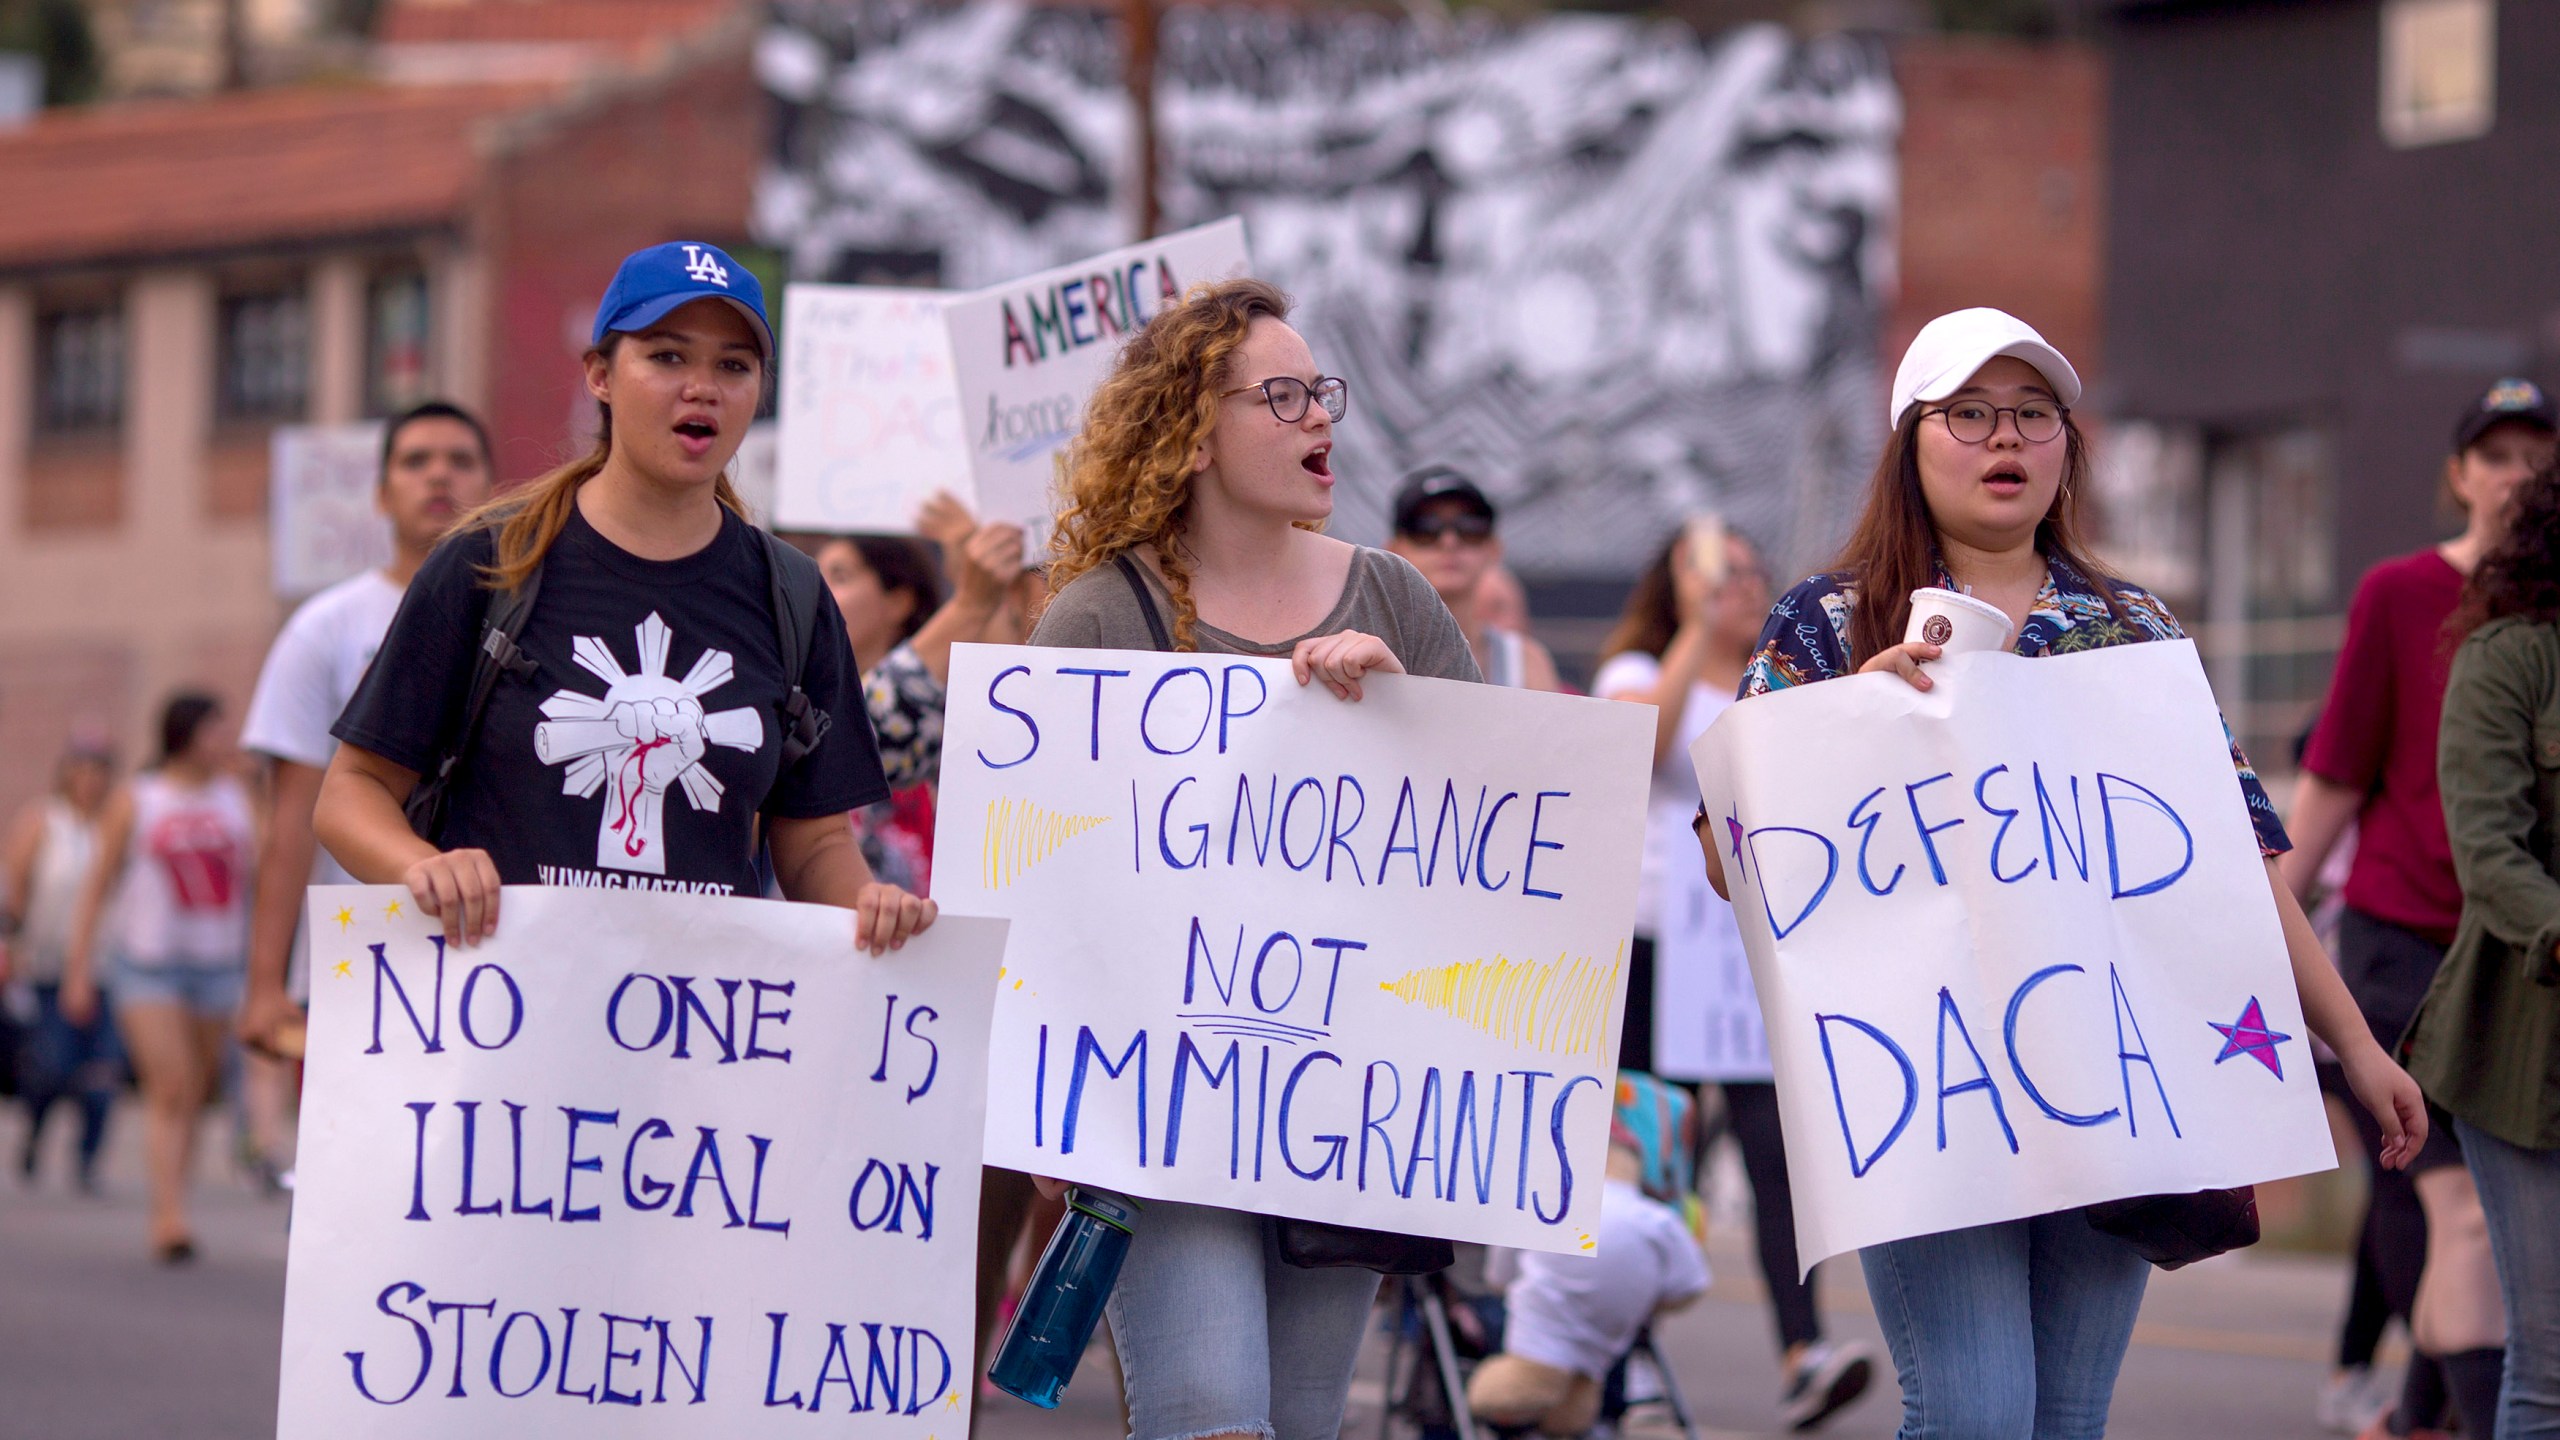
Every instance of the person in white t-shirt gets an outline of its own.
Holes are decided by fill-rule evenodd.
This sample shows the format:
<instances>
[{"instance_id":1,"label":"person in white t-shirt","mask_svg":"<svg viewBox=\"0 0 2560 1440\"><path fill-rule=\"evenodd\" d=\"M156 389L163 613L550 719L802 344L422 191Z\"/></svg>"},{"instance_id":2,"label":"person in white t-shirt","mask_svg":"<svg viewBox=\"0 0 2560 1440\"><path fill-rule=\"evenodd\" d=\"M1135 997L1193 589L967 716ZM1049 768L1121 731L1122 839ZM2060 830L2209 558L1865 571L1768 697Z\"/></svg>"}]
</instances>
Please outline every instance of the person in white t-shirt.
<instances>
[{"instance_id":1,"label":"person in white t-shirt","mask_svg":"<svg viewBox=\"0 0 2560 1440\"><path fill-rule=\"evenodd\" d=\"M379 648L412 578L457 518L488 498L493 463L486 429L472 413L444 401L427 401L396 416L386 426L376 504L392 527L393 559L311 596L287 621L268 654L242 730L242 746L269 763L273 808L258 863L247 990L236 1024L243 1043L268 1055L298 1053L302 1011L289 986L307 884L352 884L351 876L316 845L311 816L336 743L330 732Z\"/></svg>"},{"instance_id":2,"label":"person in white t-shirt","mask_svg":"<svg viewBox=\"0 0 2560 1440\"><path fill-rule=\"evenodd\" d=\"M1730 928L1730 908L1701 882L1705 864L1690 826L1700 799L1690 748L1735 700L1744 667L1756 648L1771 600L1768 570L1755 545L1716 518L1702 516L1672 536L1638 580L1617 626L1604 643L1592 691L1599 697L1654 704L1658 713L1653 775L1619 1065L1623 1069L1698 1078L1673 1059L1699 1038L1672 1032L1690 1017L1655 1014L1657 946L1667 931L1665 909L1684 897ZM1813 1429L1860 1396L1875 1378L1874 1355L1860 1342L1826 1342L1810 1278L1799 1278L1791 1199L1774 1086L1766 1075L1741 1076L1729 1069L1716 1073L1753 1195L1758 1258L1768 1287L1781 1355L1780 1411L1790 1429ZM1739 952L1739 932L1715 937Z\"/></svg>"}]
</instances>

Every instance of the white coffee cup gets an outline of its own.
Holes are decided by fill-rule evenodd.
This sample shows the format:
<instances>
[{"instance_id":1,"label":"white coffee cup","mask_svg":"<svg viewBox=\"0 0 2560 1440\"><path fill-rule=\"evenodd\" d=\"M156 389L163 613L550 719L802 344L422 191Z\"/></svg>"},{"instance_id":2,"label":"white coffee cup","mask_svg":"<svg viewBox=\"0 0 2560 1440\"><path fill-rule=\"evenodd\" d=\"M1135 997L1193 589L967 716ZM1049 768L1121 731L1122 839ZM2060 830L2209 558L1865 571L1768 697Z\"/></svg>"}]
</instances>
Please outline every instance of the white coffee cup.
<instances>
[{"instance_id":1,"label":"white coffee cup","mask_svg":"<svg viewBox=\"0 0 2560 1440\"><path fill-rule=\"evenodd\" d=\"M2001 609L1977 598L1951 590L1932 587L1911 591L1911 614L1904 641L1937 644L1946 657L1976 651L2006 650L2012 633L2010 618Z\"/></svg>"}]
</instances>

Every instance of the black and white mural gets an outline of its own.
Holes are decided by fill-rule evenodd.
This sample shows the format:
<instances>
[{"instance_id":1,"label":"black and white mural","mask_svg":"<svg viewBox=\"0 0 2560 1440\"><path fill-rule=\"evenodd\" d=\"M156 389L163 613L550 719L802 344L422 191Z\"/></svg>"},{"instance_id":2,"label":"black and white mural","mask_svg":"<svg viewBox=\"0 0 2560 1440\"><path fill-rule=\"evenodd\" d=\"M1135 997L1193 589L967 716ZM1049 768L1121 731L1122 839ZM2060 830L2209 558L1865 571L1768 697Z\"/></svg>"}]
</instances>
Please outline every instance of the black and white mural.
<instances>
[{"instance_id":1,"label":"black and white mural","mask_svg":"<svg viewBox=\"0 0 2560 1440\"><path fill-rule=\"evenodd\" d=\"M1899 104L1881 48L1847 37L1801 40L1766 26L1704 39L1676 25L1569 14L1519 24L1243 8L1185 8L1164 15L1157 81L1164 227L1242 213L1259 271L1292 292L1320 364L1352 381L1353 407L1335 455L1347 483L1335 533L1376 541L1396 477L1427 460L1466 467L1502 502L1513 563L1536 575L1625 575L1690 511L1715 506L1793 565L1817 560L1840 535L1849 497L1879 445L1878 292L1889 283ZM1126 242L1134 225L1132 133L1118 24L1105 13L993 0L934 7L899 0L778 0L757 61L784 119L758 198L757 229L806 278L980 286Z\"/></svg>"}]
</instances>

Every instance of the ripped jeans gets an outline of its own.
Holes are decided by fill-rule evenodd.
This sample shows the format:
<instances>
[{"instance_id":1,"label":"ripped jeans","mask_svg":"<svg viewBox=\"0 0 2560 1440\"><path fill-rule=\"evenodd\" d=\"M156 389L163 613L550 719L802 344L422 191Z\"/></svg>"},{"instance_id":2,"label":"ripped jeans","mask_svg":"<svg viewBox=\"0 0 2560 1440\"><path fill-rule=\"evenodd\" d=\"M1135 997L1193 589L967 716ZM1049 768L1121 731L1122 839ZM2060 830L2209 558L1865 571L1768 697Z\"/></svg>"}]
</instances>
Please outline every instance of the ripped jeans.
<instances>
[{"instance_id":1,"label":"ripped jeans","mask_svg":"<svg viewBox=\"0 0 2560 1440\"><path fill-rule=\"evenodd\" d=\"M1133 1440L1184 1440L1231 1432L1287 1440L1334 1440L1340 1431L1352 1370L1380 1277L1365 1269L1298 1269L1280 1261L1272 1219L1249 1213L1162 1201L1147 1201L1107 1312L1124 1377Z\"/></svg>"}]
</instances>

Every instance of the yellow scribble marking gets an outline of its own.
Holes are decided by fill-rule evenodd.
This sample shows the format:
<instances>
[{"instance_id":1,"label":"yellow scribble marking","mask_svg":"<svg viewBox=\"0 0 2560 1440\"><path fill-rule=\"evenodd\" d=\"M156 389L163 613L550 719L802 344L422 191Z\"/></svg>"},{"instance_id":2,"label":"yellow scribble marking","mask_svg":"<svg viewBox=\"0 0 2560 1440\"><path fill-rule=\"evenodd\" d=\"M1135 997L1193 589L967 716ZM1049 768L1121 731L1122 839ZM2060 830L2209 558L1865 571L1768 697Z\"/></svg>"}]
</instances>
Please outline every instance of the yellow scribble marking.
<instances>
[{"instance_id":1,"label":"yellow scribble marking","mask_svg":"<svg viewBox=\"0 0 2560 1440\"><path fill-rule=\"evenodd\" d=\"M1596 1239L1588 1233L1581 1233L1580 1238L1580 1248L1586 1251L1596 1250Z\"/></svg>"},{"instance_id":2,"label":"yellow scribble marking","mask_svg":"<svg viewBox=\"0 0 2560 1440\"><path fill-rule=\"evenodd\" d=\"M351 908L341 908L335 916L343 931L351 926L354 916Z\"/></svg>"},{"instance_id":3,"label":"yellow scribble marking","mask_svg":"<svg viewBox=\"0 0 2560 1440\"><path fill-rule=\"evenodd\" d=\"M387 905L385 909L386 918L396 918L401 914L402 905L400 901L394 900Z\"/></svg>"},{"instance_id":4,"label":"yellow scribble marking","mask_svg":"<svg viewBox=\"0 0 2560 1440\"><path fill-rule=\"evenodd\" d=\"M334 965L334 973L341 978L351 978L351 960L342 960Z\"/></svg>"},{"instance_id":5,"label":"yellow scribble marking","mask_svg":"<svg viewBox=\"0 0 2560 1440\"><path fill-rule=\"evenodd\" d=\"M1033 867L1054 855L1066 842L1109 821L1109 815L1073 815L1052 811L1031 801L1001 798L990 801L982 846L982 883L989 889L1005 888Z\"/></svg>"},{"instance_id":6,"label":"yellow scribble marking","mask_svg":"<svg viewBox=\"0 0 2560 1440\"><path fill-rule=\"evenodd\" d=\"M1407 1003L1425 1005L1519 1047L1555 1054L1601 1053L1605 1043L1609 1011L1623 965L1624 946L1605 966L1593 958L1561 954L1552 962L1514 960L1498 953L1490 960L1468 960L1412 971L1379 987Z\"/></svg>"}]
</instances>

